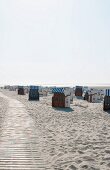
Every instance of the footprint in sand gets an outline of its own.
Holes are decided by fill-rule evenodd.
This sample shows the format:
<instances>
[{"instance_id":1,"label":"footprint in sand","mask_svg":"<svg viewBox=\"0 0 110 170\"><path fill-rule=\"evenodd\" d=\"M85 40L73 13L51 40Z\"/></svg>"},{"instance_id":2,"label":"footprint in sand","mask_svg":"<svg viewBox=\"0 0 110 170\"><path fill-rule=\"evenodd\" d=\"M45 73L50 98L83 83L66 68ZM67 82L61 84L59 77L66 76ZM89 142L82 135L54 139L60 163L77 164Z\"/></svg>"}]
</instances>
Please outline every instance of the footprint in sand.
<instances>
[{"instance_id":1,"label":"footprint in sand","mask_svg":"<svg viewBox=\"0 0 110 170\"><path fill-rule=\"evenodd\" d=\"M88 165L84 165L80 167L83 169L88 169Z\"/></svg>"},{"instance_id":2,"label":"footprint in sand","mask_svg":"<svg viewBox=\"0 0 110 170\"><path fill-rule=\"evenodd\" d=\"M94 167L90 167L86 164L81 166L81 170L101 170L98 168Z\"/></svg>"},{"instance_id":3,"label":"footprint in sand","mask_svg":"<svg viewBox=\"0 0 110 170\"><path fill-rule=\"evenodd\" d=\"M78 164L81 164L82 162L82 160L76 160L77 165Z\"/></svg>"},{"instance_id":4,"label":"footprint in sand","mask_svg":"<svg viewBox=\"0 0 110 170\"><path fill-rule=\"evenodd\" d=\"M84 152L79 150L78 151L79 154L84 154Z\"/></svg>"},{"instance_id":5,"label":"footprint in sand","mask_svg":"<svg viewBox=\"0 0 110 170\"><path fill-rule=\"evenodd\" d=\"M104 165L105 163L106 162L101 162L100 165Z\"/></svg>"},{"instance_id":6,"label":"footprint in sand","mask_svg":"<svg viewBox=\"0 0 110 170\"><path fill-rule=\"evenodd\" d=\"M88 156L84 156L83 159L90 162L94 162L95 161L92 157Z\"/></svg>"},{"instance_id":7,"label":"footprint in sand","mask_svg":"<svg viewBox=\"0 0 110 170\"><path fill-rule=\"evenodd\" d=\"M106 150L104 151L108 154L110 154L110 150Z\"/></svg>"},{"instance_id":8,"label":"footprint in sand","mask_svg":"<svg viewBox=\"0 0 110 170\"><path fill-rule=\"evenodd\" d=\"M100 170L100 168L90 167L89 170Z\"/></svg>"},{"instance_id":9,"label":"footprint in sand","mask_svg":"<svg viewBox=\"0 0 110 170\"><path fill-rule=\"evenodd\" d=\"M69 166L69 169L72 170L78 170L78 168L77 168L73 165Z\"/></svg>"},{"instance_id":10,"label":"footprint in sand","mask_svg":"<svg viewBox=\"0 0 110 170\"><path fill-rule=\"evenodd\" d=\"M110 167L110 163L108 163L107 166Z\"/></svg>"}]
</instances>

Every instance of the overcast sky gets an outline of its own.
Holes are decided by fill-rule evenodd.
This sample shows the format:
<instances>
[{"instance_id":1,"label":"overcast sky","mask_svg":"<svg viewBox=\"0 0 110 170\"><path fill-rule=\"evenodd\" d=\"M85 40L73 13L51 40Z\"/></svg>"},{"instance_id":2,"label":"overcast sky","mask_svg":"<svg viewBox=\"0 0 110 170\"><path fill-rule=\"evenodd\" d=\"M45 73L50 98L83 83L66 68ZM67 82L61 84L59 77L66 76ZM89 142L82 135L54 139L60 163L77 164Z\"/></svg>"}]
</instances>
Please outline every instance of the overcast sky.
<instances>
[{"instance_id":1,"label":"overcast sky","mask_svg":"<svg viewBox=\"0 0 110 170\"><path fill-rule=\"evenodd\" d=\"M0 0L0 84L79 84L97 84L110 83L110 0Z\"/></svg>"}]
</instances>

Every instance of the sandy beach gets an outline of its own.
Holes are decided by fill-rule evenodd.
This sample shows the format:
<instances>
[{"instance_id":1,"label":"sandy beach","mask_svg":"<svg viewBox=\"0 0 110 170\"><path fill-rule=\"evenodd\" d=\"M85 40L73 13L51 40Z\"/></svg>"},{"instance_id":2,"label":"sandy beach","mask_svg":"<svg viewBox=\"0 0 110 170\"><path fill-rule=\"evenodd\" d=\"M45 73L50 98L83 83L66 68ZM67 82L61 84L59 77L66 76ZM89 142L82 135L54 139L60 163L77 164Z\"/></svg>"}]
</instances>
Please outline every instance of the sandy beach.
<instances>
[{"instance_id":1,"label":"sandy beach","mask_svg":"<svg viewBox=\"0 0 110 170\"><path fill-rule=\"evenodd\" d=\"M41 156L44 161L46 166L51 170L109 170L110 168L110 114L103 111L103 104L101 103L95 104L85 101L78 99L74 98L73 104L71 104L71 109L58 109L52 108L51 103L51 96L45 97L40 97L40 102L32 102L28 101L28 95L20 96L17 95L17 92L12 92L4 90L3 89L2 93L9 97L18 101L24 105L28 119L30 119L33 126L31 133L36 133L36 137L35 140L38 141L37 147ZM0 105L1 129L2 127L2 123L7 115L6 114L6 110L8 106L7 99L0 98Z\"/></svg>"}]
</instances>

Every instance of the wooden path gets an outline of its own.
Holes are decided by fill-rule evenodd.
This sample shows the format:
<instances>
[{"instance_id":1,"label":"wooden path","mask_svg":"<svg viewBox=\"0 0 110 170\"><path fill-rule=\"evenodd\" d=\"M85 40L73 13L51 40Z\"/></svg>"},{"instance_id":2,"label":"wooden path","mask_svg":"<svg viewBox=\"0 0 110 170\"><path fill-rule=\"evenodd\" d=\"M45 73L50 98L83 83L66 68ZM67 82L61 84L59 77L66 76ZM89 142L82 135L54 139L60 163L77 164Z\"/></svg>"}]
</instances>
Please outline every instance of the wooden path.
<instances>
[{"instance_id":1,"label":"wooden path","mask_svg":"<svg viewBox=\"0 0 110 170\"><path fill-rule=\"evenodd\" d=\"M43 157L43 154L40 149L41 147L40 139L39 134L35 128L32 119L28 114L23 104L16 100L9 97L7 97L1 93L0 92L0 97L2 97L8 100L9 105L3 124L2 129L0 129L0 170L49 170Z\"/></svg>"}]
</instances>

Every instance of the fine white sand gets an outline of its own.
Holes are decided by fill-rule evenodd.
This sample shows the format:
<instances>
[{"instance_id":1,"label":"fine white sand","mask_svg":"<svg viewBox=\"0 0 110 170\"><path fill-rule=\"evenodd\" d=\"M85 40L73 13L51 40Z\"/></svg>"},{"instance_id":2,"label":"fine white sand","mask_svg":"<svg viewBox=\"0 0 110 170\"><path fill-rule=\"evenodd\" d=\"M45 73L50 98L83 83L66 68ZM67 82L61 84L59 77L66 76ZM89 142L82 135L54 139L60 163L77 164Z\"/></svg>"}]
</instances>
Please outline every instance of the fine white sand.
<instances>
[{"instance_id":1,"label":"fine white sand","mask_svg":"<svg viewBox=\"0 0 110 170\"><path fill-rule=\"evenodd\" d=\"M74 98L73 104L71 104L71 109L58 109L52 108L51 103L51 96L45 97L41 97L39 102L37 101L32 102L28 101L28 95L22 96L18 96L16 92L5 91L2 92L6 95L16 99L20 101L24 104L29 115L33 121L38 132L39 129L39 135L41 143L39 146L42 154L44 155L44 158L51 170L106 170L110 170L110 114L103 111L103 104L101 103L95 104L89 103L85 101ZM3 102L0 97L0 108ZM1 113L3 111L0 111L0 115Z\"/></svg>"}]
</instances>

